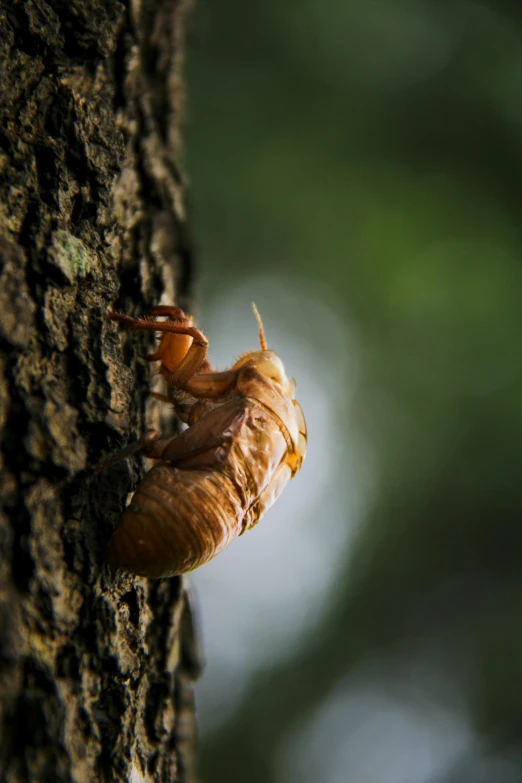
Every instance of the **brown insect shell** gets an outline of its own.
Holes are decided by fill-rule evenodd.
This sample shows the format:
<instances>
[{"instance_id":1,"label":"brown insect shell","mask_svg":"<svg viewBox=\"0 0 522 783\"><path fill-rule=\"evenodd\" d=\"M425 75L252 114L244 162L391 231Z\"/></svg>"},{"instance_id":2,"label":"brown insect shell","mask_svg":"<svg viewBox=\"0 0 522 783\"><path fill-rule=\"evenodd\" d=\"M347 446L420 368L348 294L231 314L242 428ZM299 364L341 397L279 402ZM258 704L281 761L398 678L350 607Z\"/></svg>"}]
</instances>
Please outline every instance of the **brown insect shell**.
<instances>
[{"instance_id":1,"label":"brown insect shell","mask_svg":"<svg viewBox=\"0 0 522 783\"><path fill-rule=\"evenodd\" d=\"M238 376L236 388L244 397L252 399L261 404L274 414L286 432L286 438L288 449L288 456L295 454L301 458L296 461L292 476L300 469L305 455L305 449L301 455L299 431L300 420L304 423L304 418L300 407L294 399L295 387L295 382L287 377L282 362L273 351L259 351L242 358L233 368L240 367L244 370ZM297 414L296 407L301 415Z\"/></svg>"},{"instance_id":2,"label":"brown insect shell","mask_svg":"<svg viewBox=\"0 0 522 783\"><path fill-rule=\"evenodd\" d=\"M286 377L282 363L272 351L261 351L242 358L234 367L238 370L234 387L226 397L208 405L208 410L180 436L193 455L175 467L167 461L175 457L177 438L166 444L161 460L142 480L114 535L107 554L108 564L150 577L169 576L190 571L209 561L239 535L254 525L301 466L304 456L306 432L301 409L293 399L295 384Z\"/></svg>"}]
</instances>

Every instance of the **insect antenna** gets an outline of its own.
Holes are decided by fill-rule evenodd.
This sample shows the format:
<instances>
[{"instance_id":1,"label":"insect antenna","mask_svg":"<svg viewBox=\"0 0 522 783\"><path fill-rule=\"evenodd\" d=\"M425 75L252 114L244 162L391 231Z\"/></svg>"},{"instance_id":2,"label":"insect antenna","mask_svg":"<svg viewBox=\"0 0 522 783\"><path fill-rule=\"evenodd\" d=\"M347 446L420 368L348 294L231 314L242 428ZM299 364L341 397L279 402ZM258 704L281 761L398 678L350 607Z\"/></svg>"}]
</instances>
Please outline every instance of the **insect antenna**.
<instances>
[{"instance_id":1,"label":"insect antenna","mask_svg":"<svg viewBox=\"0 0 522 783\"><path fill-rule=\"evenodd\" d=\"M259 328L259 336L261 348L263 351L267 351L267 345L263 325L260 315L254 302L252 302L253 311Z\"/></svg>"}]
</instances>

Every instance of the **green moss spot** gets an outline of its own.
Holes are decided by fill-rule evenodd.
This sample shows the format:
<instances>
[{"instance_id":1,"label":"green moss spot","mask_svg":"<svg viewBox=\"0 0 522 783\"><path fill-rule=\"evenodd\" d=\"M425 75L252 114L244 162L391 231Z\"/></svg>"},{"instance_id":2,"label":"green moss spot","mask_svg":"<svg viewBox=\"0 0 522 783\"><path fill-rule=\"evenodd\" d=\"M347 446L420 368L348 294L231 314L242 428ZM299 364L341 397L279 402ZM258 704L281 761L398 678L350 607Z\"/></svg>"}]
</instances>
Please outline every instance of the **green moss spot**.
<instances>
[{"instance_id":1,"label":"green moss spot","mask_svg":"<svg viewBox=\"0 0 522 783\"><path fill-rule=\"evenodd\" d=\"M76 278L86 276L92 266L92 262L88 252L81 240L64 230L56 230L52 236L51 244L48 251L48 259L52 264L60 269L69 282L74 282Z\"/></svg>"}]
</instances>

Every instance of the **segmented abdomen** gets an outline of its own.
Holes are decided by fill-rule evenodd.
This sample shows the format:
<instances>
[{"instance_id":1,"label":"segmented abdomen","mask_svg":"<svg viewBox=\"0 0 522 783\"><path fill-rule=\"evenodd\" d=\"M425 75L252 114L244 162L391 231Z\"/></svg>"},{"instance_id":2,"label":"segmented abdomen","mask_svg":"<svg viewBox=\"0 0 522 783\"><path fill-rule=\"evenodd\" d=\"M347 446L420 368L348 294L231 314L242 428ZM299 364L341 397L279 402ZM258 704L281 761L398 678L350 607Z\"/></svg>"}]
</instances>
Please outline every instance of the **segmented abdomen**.
<instances>
[{"instance_id":1,"label":"segmented abdomen","mask_svg":"<svg viewBox=\"0 0 522 783\"><path fill-rule=\"evenodd\" d=\"M161 461L149 471L140 483L111 540L106 557L110 566L153 578L172 576L190 571L209 561L241 533L245 509L231 480L222 473L211 470L181 470Z\"/></svg>"}]
</instances>

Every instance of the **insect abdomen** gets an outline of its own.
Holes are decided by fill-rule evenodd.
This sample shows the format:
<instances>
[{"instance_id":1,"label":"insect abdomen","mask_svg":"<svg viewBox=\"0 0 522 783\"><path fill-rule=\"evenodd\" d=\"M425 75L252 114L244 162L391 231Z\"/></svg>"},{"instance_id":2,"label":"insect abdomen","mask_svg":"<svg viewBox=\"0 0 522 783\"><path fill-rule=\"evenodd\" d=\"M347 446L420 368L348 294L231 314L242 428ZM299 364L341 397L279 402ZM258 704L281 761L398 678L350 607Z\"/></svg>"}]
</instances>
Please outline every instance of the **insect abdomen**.
<instances>
[{"instance_id":1,"label":"insect abdomen","mask_svg":"<svg viewBox=\"0 0 522 783\"><path fill-rule=\"evenodd\" d=\"M209 470L179 470L163 462L154 466L140 483L111 540L106 557L110 566L153 578L171 576L191 571L210 560L230 543L241 531L244 510L231 482L223 475Z\"/></svg>"}]
</instances>

